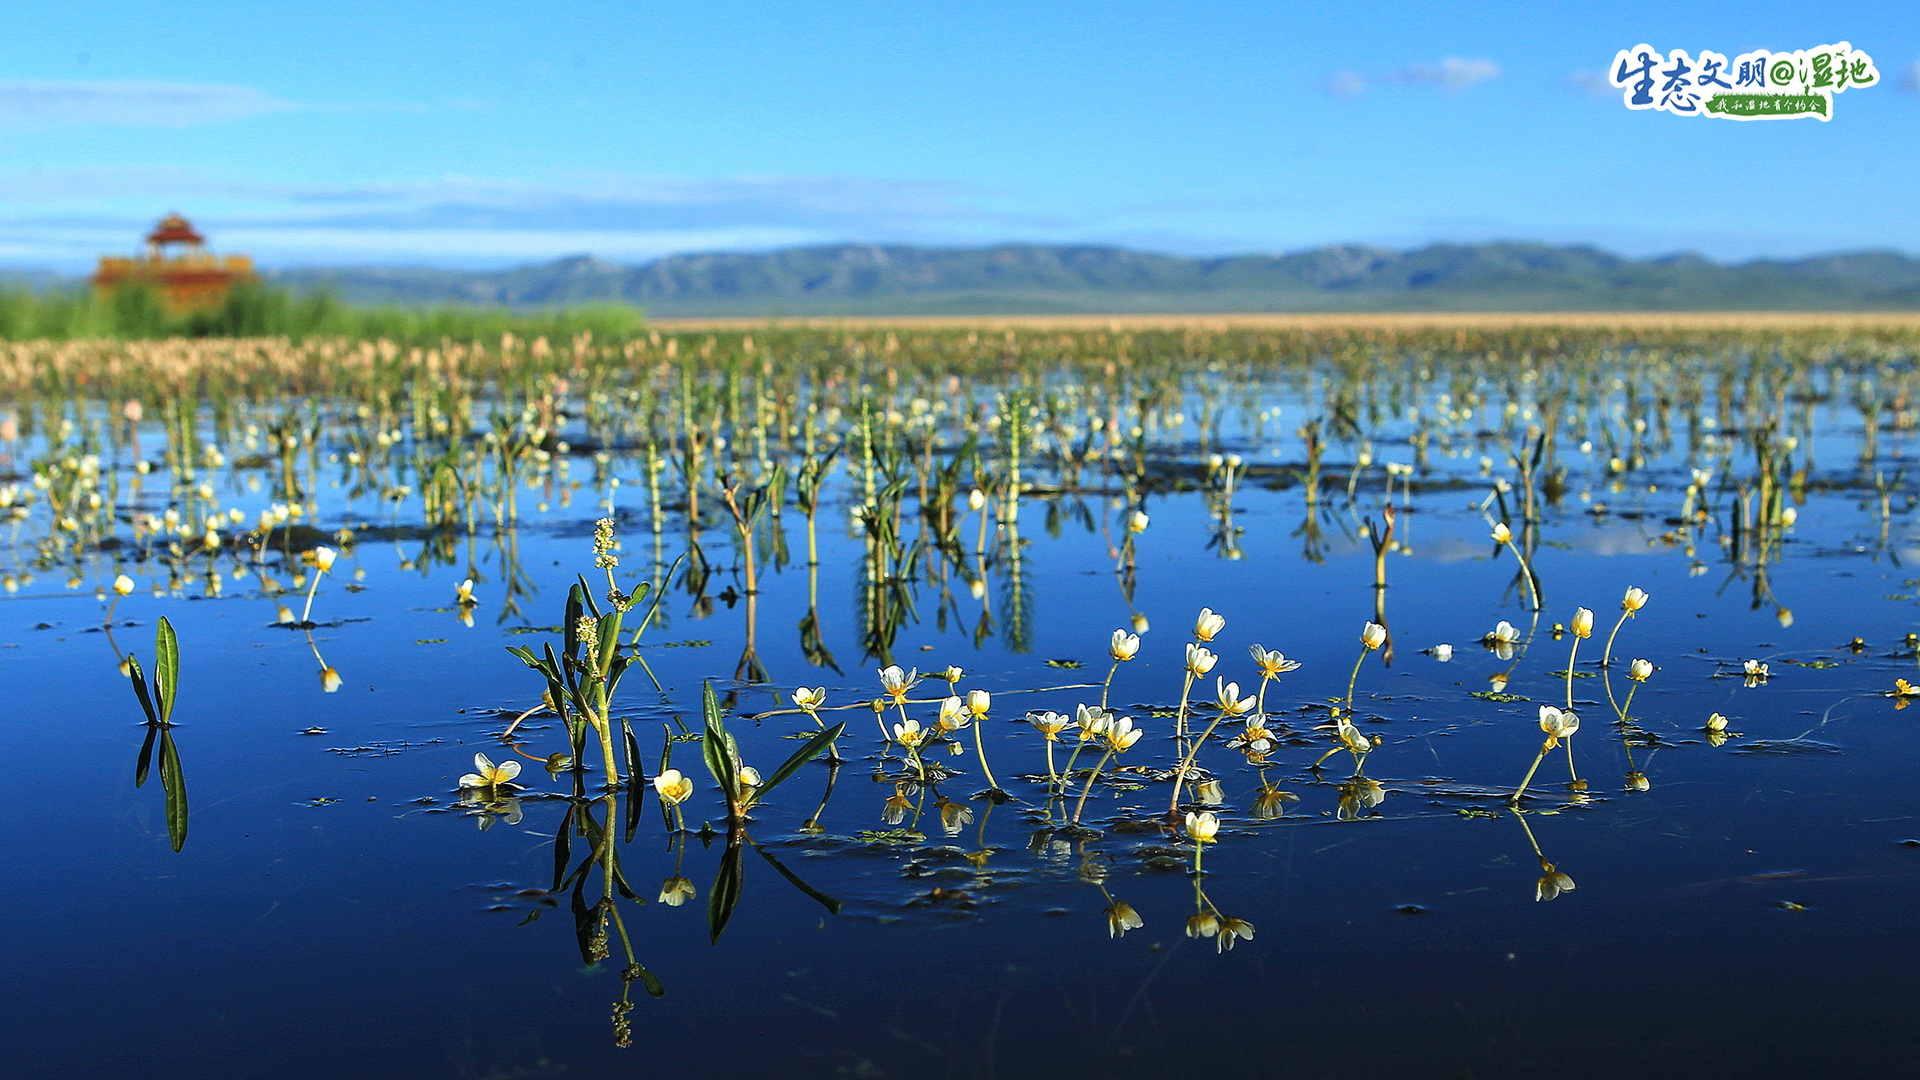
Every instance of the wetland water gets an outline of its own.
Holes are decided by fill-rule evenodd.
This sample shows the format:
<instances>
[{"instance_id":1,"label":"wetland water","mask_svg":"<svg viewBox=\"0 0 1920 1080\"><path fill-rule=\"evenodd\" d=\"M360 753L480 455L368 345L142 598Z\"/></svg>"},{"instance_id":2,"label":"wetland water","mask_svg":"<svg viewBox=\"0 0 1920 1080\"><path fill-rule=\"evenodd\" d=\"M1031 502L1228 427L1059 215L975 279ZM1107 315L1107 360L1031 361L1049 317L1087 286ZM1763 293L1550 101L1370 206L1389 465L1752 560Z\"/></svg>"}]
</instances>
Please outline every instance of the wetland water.
<instances>
[{"instance_id":1,"label":"wetland water","mask_svg":"<svg viewBox=\"0 0 1920 1080\"><path fill-rule=\"evenodd\" d=\"M1909 461L1919 417L1911 331L1610 331L1511 329L1218 333L799 331L420 348L242 343L17 347L2 366L0 663L15 892L0 956L2 1075L26 1077L1148 1077L1515 1077L1908 1075L1920 1060L1903 1027L1916 999L1920 739L1897 680L1914 679L1920 555ZM545 679L507 649L566 650L568 588L583 574L604 606L595 521L613 517L619 590L664 582L628 612L618 657L636 655L608 706L619 767L642 779L609 795L597 736L536 711ZM710 680L742 758L767 777L817 729L791 694L821 686L843 763L814 757L767 794L739 833L703 760L703 681ZM991 693L987 716L909 754L868 708L890 664ZM1106 744L1094 741L1059 798L1030 713L1099 703L1110 670L1109 706L1145 731L1094 780L1078 829L1068 823ZM1264 723L1229 715L1202 746L1178 738L1185 659L1202 606L1225 617L1185 713L1191 737L1220 717L1216 676L1263 695ZM179 636L179 687L169 728L147 723L120 658L153 670L160 618ZM1509 798L1543 748L1542 704L1580 716L1570 747L1547 752L1522 801ZM949 683L931 678L882 718L935 726ZM676 823L653 784L666 749L693 786ZM523 766L510 785L461 789L476 753ZM1186 812L1218 815L1198 878ZM1263 686L1251 644L1299 663ZM1630 587L1649 597L1600 660ZM1196 770L1171 819L1175 766L1190 749ZM1114 630L1140 634L1136 657L1110 659ZM322 544L340 553L326 573L300 557ZM1580 606L1596 624L1568 666ZM980 751L1009 800L989 798Z\"/></svg>"}]
</instances>

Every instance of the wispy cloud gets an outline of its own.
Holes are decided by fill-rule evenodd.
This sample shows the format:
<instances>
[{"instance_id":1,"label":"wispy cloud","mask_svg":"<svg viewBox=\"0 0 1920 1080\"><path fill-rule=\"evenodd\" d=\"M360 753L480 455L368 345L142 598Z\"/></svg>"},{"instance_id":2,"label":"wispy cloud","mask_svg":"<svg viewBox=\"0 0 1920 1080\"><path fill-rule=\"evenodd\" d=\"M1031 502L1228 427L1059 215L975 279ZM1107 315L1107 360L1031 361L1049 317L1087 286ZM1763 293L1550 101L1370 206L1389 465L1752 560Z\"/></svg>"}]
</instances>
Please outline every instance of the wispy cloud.
<instances>
[{"instance_id":1,"label":"wispy cloud","mask_svg":"<svg viewBox=\"0 0 1920 1080\"><path fill-rule=\"evenodd\" d=\"M1000 209L1000 194L973 186L925 180L802 176L670 177L587 173L536 182L458 176L376 184L282 185L237 182L170 168L73 170L0 176L0 199L13 213L0 215L0 258L29 258L36 247L43 261L70 263L84 253L126 248L164 210L180 209L201 225L218 248L247 251L270 262L538 258L589 251L610 257L635 258L675 251L843 241L964 242L1020 233L1070 233L1077 221Z\"/></svg>"},{"instance_id":2,"label":"wispy cloud","mask_svg":"<svg viewBox=\"0 0 1920 1080\"><path fill-rule=\"evenodd\" d=\"M1901 85L1904 90L1911 93L1920 93L1920 60L1917 60L1907 67Z\"/></svg>"},{"instance_id":3,"label":"wispy cloud","mask_svg":"<svg viewBox=\"0 0 1920 1080\"><path fill-rule=\"evenodd\" d=\"M1405 69L1402 75L1406 80L1434 85L1450 90L1458 90L1496 78L1503 72L1500 66L1491 60L1448 56L1435 63L1416 64Z\"/></svg>"},{"instance_id":4,"label":"wispy cloud","mask_svg":"<svg viewBox=\"0 0 1920 1080\"><path fill-rule=\"evenodd\" d=\"M1566 80L1568 87L1596 98L1610 98L1618 96L1620 91L1612 85L1605 70L1581 69L1569 73Z\"/></svg>"},{"instance_id":5,"label":"wispy cloud","mask_svg":"<svg viewBox=\"0 0 1920 1080\"><path fill-rule=\"evenodd\" d=\"M1359 97L1378 84L1402 83L1423 84L1454 92L1500 77L1504 70L1490 59L1449 56L1436 61L1417 63L1385 74L1369 74L1348 69L1337 71L1322 81L1322 89L1332 96L1349 99Z\"/></svg>"},{"instance_id":6,"label":"wispy cloud","mask_svg":"<svg viewBox=\"0 0 1920 1080\"><path fill-rule=\"evenodd\" d=\"M229 121L294 108L292 104L253 88L231 84L146 81L0 80L0 126L35 128L90 126L175 127Z\"/></svg>"}]
</instances>

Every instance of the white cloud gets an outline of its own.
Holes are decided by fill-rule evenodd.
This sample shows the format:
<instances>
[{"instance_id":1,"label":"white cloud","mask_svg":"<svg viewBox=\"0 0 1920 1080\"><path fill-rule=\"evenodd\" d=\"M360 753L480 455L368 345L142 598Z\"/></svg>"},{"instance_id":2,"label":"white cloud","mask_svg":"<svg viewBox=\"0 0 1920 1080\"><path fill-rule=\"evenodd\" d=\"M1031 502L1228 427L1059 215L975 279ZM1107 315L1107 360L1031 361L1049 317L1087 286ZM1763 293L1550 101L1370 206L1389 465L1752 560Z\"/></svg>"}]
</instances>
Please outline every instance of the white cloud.
<instances>
[{"instance_id":1,"label":"white cloud","mask_svg":"<svg viewBox=\"0 0 1920 1080\"><path fill-rule=\"evenodd\" d=\"M43 171L0 176L0 261L71 265L97 254L129 249L160 214L176 209L197 223L216 250L249 252L266 263L410 261L520 261L586 252L622 259L646 258L674 251L755 248L848 240L929 243L982 241L1016 233L1057 232L1076 223L1054 216L1015 213L996 208L997 194L966 185L924 180L802 176L684 177L584 173L533 182L457 176L373 184L272 184L217 178L180 168L144 167Z\"/></svg>"},{"instance_id":2,"label":"white cloud","mask_svg":"<svg viewBox=\"0 0 1920 1080\"><path fill-rule=\"evenodd\" d=\"M1336 71L1321 82L1322 89L1332 96L1345 99L1358 98L1373 86L1382 83L1414 83L1435 86L1453 92L1499 77L1503 72L1501 67L1492 60L1448 56L1434 62L1416 63L1396 71L1383 74L1370 74L1348 69Z\"/></svg>"},{"instance_id":3,"label":"white cloud","mask_svg":"<svg viewBox=\"0 0 1920 1080\"><path fill-rule=\"evenodd\" d=\"M1326 92L1338 98L1351 99L1364 94L1368 87L1368 78L1360 72L1345 69L1335 72L1324 80L1322 85Z\"/></svg>"},{"instance_id":4,"label":"white cloud","mask_svg":"<svg viewBox=\"0 0 1920 1080\"><path fill-rule=\"evenodd\" d=\"M289 109L294 106L253 88L229 84L162 82L158 81L0 80L0 126L35 128L90 126L149 126L172 127L228 121Z\"/></svg>"},{"instance_id":5,"label":"white cloud","mask_svg":"<svg viewBox=\"0 0 1920 1080\"><path fill-rule=\"evenodd\" d=\"M1605 71L1586 69L1571 71L1567 77L1567 85L1576 90L1596 98L1616 98L1620 91L1610 81Z\"/></svg>"},{"instance_id":6,"label":"white cloud","mask_svg":"<svg viewBox=\"0 0 1920 1080\"><path fill-rule=\"evenodd\" d=\"M1458 90L1498 77L1503 71L1495 61L1448 56L1437 62L1412 65L1401 73L1405 80L1432 84L1451 90Z\"/></svg>"}]
</instances>

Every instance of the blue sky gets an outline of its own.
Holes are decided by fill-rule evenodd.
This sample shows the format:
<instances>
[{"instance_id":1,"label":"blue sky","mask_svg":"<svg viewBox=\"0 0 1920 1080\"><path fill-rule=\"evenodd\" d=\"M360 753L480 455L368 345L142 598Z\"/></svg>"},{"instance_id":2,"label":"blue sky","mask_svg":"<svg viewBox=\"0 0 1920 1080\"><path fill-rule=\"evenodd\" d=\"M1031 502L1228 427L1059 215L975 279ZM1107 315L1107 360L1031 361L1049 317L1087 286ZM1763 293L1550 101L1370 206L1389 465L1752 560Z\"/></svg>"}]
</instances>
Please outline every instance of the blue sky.
<instances>
[{"instance_id":1,"label":"blue sky","mask_svg":"<svg viewBox=\"0 0 1920 1080\"><path fill-rule=\"evenodd\" d=\"M194 217L219 249L250 251L267 264L507 265L581 252L632 262L668 252L849 241L969 244L1015 241L1111 243L1192 254L1290 250L1345 241L1404 248L1435 240L1586 242L1637 255L1692 250L1725 260L1880 247L1920 254L1920 3L1883 3L1158 3L1108 2L506 3L12 3L0 19L0 264L78 269L103 250L129 249L150 220L173 208ZM1832 121L1733 122L1628 111L1602 76L1615 51L1644 41L1660 49L1796 50L1844 40L1875 58L1882 84L1841 94Z\"/></svg>"}]
</instances>

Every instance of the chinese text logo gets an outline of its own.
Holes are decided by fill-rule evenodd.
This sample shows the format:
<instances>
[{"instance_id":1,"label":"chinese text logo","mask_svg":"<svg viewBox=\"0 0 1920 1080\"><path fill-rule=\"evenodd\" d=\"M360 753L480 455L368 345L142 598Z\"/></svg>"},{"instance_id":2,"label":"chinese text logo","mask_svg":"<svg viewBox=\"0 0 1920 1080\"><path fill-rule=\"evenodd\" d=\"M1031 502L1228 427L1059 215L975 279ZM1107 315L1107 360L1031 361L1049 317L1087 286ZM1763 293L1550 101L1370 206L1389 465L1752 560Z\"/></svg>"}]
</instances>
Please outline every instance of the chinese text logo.
<instances>
[{"instance_id":1,"label":"chinese text logo","mask_svg":"<svg viewBox=\"0 0 1920 1080\"><path fill-rule=\"evenodd\" d=\"M1834 96L1848 88L1876 84L1880 77L1868 55L1843 42L1785 54L1763 50L1741 54L1729 62L1723 54L1702 50L1697 60L1678 48L1665 56L1645 43L1617 53L1609 75L1612 85L1621 89L1628 109L1665 111L1683 116L1709 116L1740 120L1815 117L1823 121L1831 119Z\"/></svg>"}]
</instances>

